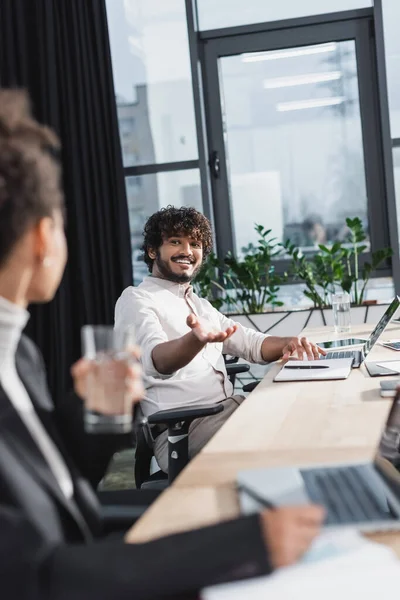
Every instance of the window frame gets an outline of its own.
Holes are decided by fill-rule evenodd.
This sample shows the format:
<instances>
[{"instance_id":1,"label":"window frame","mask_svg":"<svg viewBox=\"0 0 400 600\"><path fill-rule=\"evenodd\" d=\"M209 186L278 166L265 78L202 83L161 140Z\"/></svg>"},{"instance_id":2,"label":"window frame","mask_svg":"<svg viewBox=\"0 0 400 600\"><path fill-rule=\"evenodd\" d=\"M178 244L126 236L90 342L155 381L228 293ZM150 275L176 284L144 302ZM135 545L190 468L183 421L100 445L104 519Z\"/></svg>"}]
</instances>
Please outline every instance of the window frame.
<instances>
[{"instance_id":1,"label":"window frame","mask_svg":"<svg viewBox=\"0 0 400 600\"><path fill-rule=\"evenodd\" d=\"M205 38L218 37L223 33L228 31L230 36L238 32L241 28L246 27L249 32L263 31L266 24L269 29L276 28L281 28L282 24L286 27L292 27L297 26L300 20L309 24L321 22L321 17L323 17L323 22L338 20L342 20L344 14L350 18L357 17L363 11L370 11L374 8L371 5L357 8L351 8L347 10L334 11L332 10L322 14L311 14L284 19L264 21L259 21L242 25L231 25L222 28L202 29L200 25L200 16L198 19L199 25L198 30ZM200 12L197 8L198 14Z\"/></svg>"}]
</instances>

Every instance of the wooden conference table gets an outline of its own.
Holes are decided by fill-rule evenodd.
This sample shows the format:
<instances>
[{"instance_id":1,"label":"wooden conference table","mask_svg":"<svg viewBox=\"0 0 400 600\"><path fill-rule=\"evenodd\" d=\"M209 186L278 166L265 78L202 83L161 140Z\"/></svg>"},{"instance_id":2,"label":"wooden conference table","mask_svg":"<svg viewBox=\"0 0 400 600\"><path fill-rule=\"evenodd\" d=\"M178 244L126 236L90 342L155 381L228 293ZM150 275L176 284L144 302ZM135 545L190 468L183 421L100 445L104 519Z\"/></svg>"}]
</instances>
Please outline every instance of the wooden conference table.
<instances>
[{"instance_id":1,"label":"wooden conference table","mask_svg":"<svg viewBox=\"0 0 400 600\"><path fill-rule=\"evenodd\" d=\"M371 378L363 365L358 369L353 369L348 379L335 381L274 383L273 378L280 368L280 364L274 364L261 382L196 458L188 465L170 488L166 490L129 532L129 541L140 542L233 518L239 515L239 505L235 487L236 473L242 469L262 467L364 459L372 457L392 400L381 398L379 394L379 378ZM376 344L367 358L372 361L400 359L400 354ZM371 539L382 542L394 548L400 558L400 533L370 534ZM314 342L335 338L331 327L306 329L303 333ZM400 325L393 323L386 330L380 340L400 338ZM352 328L352 335L367 337L372 329L369 324Z\"/></svg>"}]
</instances>

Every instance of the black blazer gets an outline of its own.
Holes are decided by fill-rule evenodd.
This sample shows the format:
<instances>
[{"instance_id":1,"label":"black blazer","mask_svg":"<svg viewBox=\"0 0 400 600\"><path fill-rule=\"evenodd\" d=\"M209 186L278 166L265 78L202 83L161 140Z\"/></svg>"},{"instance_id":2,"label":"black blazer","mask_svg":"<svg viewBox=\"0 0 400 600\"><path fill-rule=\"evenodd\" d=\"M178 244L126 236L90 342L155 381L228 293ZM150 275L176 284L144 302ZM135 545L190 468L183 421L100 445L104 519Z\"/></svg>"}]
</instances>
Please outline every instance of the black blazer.
<instances>
[{"instance_id":1,"label":"black blazer","mask_svg":"<svg viewBox=\"0 0 400 600\"><path fill-rule=\"evenodd\" d=\"M70 470L74 485L74 497L70 502L65 498L41 453L1 386L0 391L0 594L1 600L90 600L123 599L136 600L185 597L210 584L269 572L270 568L257 517L248 517L195 531L163 538L144 544L131 545L101 538L101 520L97 498L89 481L96 483L102 476L113 453L120 447L123 436L86 436L83 430L81 401L73 396L62 406L55 408L49 395L42 359L35 345L23 335L17 350L16 361L18 373L29 394L35 409L46 429L60 450Z\"/></svg>"}]
</instances>

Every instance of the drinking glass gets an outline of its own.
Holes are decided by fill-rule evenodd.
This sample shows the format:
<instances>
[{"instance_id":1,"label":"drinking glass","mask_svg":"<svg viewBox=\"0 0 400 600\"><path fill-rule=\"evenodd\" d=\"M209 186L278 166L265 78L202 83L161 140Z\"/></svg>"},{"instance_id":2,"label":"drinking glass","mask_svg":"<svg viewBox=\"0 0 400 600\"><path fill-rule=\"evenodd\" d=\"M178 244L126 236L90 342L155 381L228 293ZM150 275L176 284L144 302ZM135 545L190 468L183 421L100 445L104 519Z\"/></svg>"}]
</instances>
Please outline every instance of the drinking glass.
<instances>
[{"instance_id":1,"label":"drinking glass","mask_svg":"<svg viewBox=\"0 0 400 600\"><path fill-rule=\"evenodd\" d=\"M87 377L84 416L84 423L85 431L89 433L126 433L132 430L132 403L131 396L127 391L125 383L126 366L134 361L130 349L134 343L134 335L133 328L114 330L112 326L100 326L86 325L81 330L83 356L92 362L92 368Z\"/></svg>"},{"instance_id":2,"label":"drinking glass","mask_svg":"<svg viewBox=\"0 0 400 600\"><path fill-rule=\"evenodd\" d=\"M333 314L335 329L335 333L347 333L351 331L351 324L350 301L350 295L346 292L342 292L338 293L332 294L332 302Z\"/></svg>"}]
</instances>

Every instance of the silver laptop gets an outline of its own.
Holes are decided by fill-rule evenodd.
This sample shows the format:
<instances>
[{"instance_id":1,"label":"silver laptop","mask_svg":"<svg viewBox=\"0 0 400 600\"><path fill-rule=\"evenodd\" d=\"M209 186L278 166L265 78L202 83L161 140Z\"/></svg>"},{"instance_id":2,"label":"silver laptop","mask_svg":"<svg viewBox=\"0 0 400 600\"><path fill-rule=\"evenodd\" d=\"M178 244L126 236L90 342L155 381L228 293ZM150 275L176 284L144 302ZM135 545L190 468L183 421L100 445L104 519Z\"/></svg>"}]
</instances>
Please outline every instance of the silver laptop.
<instances>
[{"instance_id":1,"label":"silver laptop","mask_svg":"<svg viewBox=\"0 0 400 600\"><path fill-rule=\"evenodd\" d=\"M400 305L400 297L396 296L383 315L368 339L363 346L361 350L355 350L333 351L328 352L326 356L321 356L320 359L350 358L354 358L352 367L356 368L360 367L362 363L378 340L381 335L393 318Z\"/></svg>"},{"instance_id":2,"label":"silver laptop","mask_svg":"<svg viewBox=\"0 0 400 600\"><path fill-rule=\"evenodd\" d=\"M244 471L238 474L237 482L242 510L246 514L258 511L264 506L298 505L311 502L323 505L326 510L326 526L335 527L356 527L362 531L383 530L400 530L400 400L397 396L394 400L373 461L342 464L304 466L260 469Z\"/></svg>"}]
</instances>

